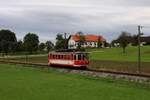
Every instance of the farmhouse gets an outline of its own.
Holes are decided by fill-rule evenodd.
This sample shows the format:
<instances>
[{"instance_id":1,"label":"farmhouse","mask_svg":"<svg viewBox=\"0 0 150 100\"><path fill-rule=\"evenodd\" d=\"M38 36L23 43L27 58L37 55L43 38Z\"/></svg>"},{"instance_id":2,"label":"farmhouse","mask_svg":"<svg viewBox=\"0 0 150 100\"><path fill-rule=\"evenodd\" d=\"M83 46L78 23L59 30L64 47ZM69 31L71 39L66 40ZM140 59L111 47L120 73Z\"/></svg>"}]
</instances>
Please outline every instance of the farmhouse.
<instances>
[{"instance_id":1,"label":"farmhouse","mask_svg":"<svg viewBox=\"0 0 150 100\"><path fill-rule=\"evenodd\" d=\"M80 45L83 47L95 48L100 47L104 47L104 43L107 41L102 37L104 36L96 35L83 35L84 39L84 42ZM71 35L68 40L68 48L72 49L76 49L78 47L81 40L81 36L78 34L74 34L76 35Z\"/></svg>"}]
</instances>

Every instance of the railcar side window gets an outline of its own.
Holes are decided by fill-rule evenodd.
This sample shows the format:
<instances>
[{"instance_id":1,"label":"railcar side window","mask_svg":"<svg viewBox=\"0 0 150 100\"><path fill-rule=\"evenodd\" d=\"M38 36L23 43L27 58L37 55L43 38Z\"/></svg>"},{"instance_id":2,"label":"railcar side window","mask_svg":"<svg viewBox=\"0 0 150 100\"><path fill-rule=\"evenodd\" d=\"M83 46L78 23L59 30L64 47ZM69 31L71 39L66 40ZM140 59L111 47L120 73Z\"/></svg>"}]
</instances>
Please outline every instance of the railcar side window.
<instances>
[{"instance_id":1,"label":"railcar side window","mask_svg":"<svg viewBox=\"0 0 150 100\"><path fill-rule=\"evenodd\" d=\"M55 59L57 59L57 55L55 55Z\"/></svg>"},{"instance_id":2,"label":"railcar side window","mask_svg":"<svg viewBox=\"0 0 150 100\"><path fill-rule=\"evenodd\" d=\"M58 55L58 59L60 59L60 55Z\"/></svg>"},{"instance_id":3,"label":"railcar side window","mask_svg":"<svg viewBox=\"0 0 150 100\"><path fill-rule=\"evenodd\" d=\"M74 55L74 60L76 60L76 55Z\"/></svg>"}]
</instances>

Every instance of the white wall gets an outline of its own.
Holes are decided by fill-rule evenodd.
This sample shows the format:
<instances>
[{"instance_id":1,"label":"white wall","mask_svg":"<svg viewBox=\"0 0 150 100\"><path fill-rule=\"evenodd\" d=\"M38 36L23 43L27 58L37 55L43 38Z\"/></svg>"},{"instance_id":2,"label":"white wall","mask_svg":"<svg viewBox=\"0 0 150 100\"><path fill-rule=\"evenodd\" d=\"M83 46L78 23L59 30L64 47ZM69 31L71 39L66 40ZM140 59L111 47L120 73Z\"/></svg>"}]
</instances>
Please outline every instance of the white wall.
<instances>
[{"instance_id":1,"label":"white wall","mask_svg":"<svg viewBox=\"0 0 150 100\"><path fill-rule=\"evenodd\" d=\"M78 45L78 42L75 42L72 38L72 36L68 42L68 48L71 49L76 49ZM84 44L83 47L94 47L92 48L97 47L98 47L98 43L96 42L88 42Z\"/></svg>"},{"instance_id":2,"label":"white wall","mask_svg":"<svg viewBox=\"0 0 150 100\"><path fill-rule=\"evenodd\" d=\"M75 49L76 47L76 43L72 38L72 36L68 42L68 48L71 49Z\"/></svg>"}]
</instances>

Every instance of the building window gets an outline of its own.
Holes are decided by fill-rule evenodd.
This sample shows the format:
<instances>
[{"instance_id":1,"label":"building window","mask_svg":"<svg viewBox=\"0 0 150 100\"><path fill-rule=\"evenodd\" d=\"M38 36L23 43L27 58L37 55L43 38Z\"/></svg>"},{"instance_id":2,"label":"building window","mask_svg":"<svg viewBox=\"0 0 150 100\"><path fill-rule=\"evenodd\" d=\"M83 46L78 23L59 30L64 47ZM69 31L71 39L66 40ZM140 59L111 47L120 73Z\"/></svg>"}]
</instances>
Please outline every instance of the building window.
<instances>
[{"instance_id":1,"label":"building window","mask_svg":"<svg viewBox=\"0 0 150 100\"><path fill-rule=\"evenodd\" d=\"M85 42L84 45L87 45L87 42Z\"/></svg>"},{"instance_id":2,"label":"building window","mask_svg":"<svg viewBox=\"0 0 150 100\"><path fill-rule=\"evenodd\" d=\"M90 42L91 47L92 46L92 42Z\"/></svg>"}]
</instances>

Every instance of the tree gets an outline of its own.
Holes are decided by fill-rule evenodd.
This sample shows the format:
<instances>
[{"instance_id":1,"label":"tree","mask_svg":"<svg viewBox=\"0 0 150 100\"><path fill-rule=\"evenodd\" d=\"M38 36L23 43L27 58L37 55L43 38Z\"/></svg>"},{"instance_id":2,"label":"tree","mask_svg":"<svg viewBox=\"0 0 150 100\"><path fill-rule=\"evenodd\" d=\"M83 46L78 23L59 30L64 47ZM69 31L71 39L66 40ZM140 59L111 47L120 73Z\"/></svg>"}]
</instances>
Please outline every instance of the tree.
<instances>
[{"instance_id":1,"label":"tree","mask_svg":"<svg viewBox=\"0 0 150 100\"><path fill-rule=\"evenodd\" d=\"M120 36L119 36L117 40L118 42L119 44L120 42L120 45L123 49L123 53L125 53L126 48L128 45L130 41L130 36L131 38L130 33L126 32L122 32Z\"/></svg>"},{"instance_id":2,"label":"tree","mask_svg":"<svg viewBox=\"0 0 150 100\"><path fill-rule=\"evenodd\" d=\"M24 51L24 46L22 41L20 39L17 43L16 51L19 52Z\"/></svg>"},{"instance_id":3,"label":"tree","mask_svg":"<svg viewBox=\"0 0 150 100\"><path fill-rule=\"evenodd\" d=\"M38 50L39 38L36 34L32 33L29 33L25 35L24 40L23 38L25 50L31 54L36 51Z\"/></svg>"},{"instance_id":4,"label":"tree","mask_svg":"<svg viewBox=\"0 0 150 100\"><path fill-rule=\"evenodd\" d=\"M44 51L45 47L46 47L45 43L40 43L39 45L39 49L40 51Z\"/></svg>"},{"instance_id":5,"label":"tree","mask_svg":"<svg viewBox=\"0 0 150 100\"><path fill-rule=\"evenodd\" d=\"M138 35L133 35L132 38L132 44L133 46L137 46L138 44Z\"/></svg>"},{"instance_id":6,"label":"tree","mask_svg":"<svg viewBox=\"0 0 150 100\"><path fill-rule=\"evenodd\" d=\"M78 48L79 49L83 48L82 45L84 45L85 41L85 37L83 32L77 32L77 33L79 36L79 41L77 49Z\"/></svg>"},{"instance_id":7,"label":"tree","mask_svg":"<svg viewBox=\"0 0 150 100\"><path fill-rule=\"evenodd\" d=\"M48 53L51 49L55 48L54 47L54 44L50 41L47 41L46 43L46 47Z\"/></svg>"},{"instance_id":8,"label":"tree","mask_svg":"<svg viewBox=\"0 0 150 100\"><path fill-rule=\"evenodd\" d=\"M17 41L17 39L15 33L9 30L0 30L0 50L1 52L6 54L7 56L8 52L13 52L14 50L14 46L16 45Z\"/></svg>"},{"instance_id":9,"label":"tree","mask_svg":"<svg viewBox=\"0 0 150 100\"><path fill-rule=\"evenodd\" d=\"M98 42L98 48L102 47L102 43L101 38L99 35Z\"/></svg>"},{"instance_id":10,"label":"tree","mask_svg":"<svg viewBox=\"0 0 150 100\"><path fill-rule=\"evenodd\" d=\"M65 39L64 39L62 34L57 34L56 38L56 42L55 49L65 49Z\"/></svg>"}]
</instances>

